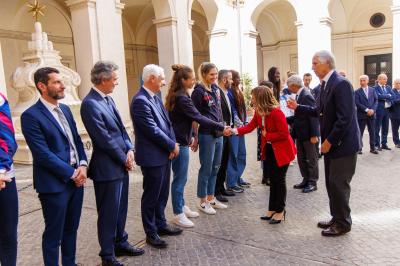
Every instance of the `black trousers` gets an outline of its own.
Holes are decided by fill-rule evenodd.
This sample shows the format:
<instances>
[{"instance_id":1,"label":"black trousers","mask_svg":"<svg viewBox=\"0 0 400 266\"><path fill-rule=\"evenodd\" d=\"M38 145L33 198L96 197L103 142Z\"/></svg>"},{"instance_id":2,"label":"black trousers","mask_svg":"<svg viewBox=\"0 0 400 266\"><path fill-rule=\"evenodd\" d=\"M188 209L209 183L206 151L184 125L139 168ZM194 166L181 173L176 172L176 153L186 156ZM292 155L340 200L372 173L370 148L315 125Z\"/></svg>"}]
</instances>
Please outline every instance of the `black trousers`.
<instances>
[{"instance_id":1,"label":"black trousers","mask_svg":"<svg viewBox=\"0 0 400 266\"><path fill-rule=\"evenodd\" d=\"M230 149L230 144L229 137L223 137L223 149L222 153L221 164L217 175L216 182L215 191L215 195L220 195L225 189L224 184L226 180L227 171L227 167L229 159Z\"/></svg>"},{"instance_id":2,"label":"black trousers","mask_svg":"<svg viewBox=\"0 0 400 266\"><path fill-rule=\"evenodd\" d=\"M375 149L375 118L368 118L366 119L358 119L358 123L360 130L361 143L363 147L363 143L362 141L364 130L367 125L369 136L370 151Z\"/></svg>"},{"instance_id":3,"label":"black trousers","mask_svg":"<svg viewBox=\"0 0 400 266\"><path fill-rule=\"evenodd\" d=\"M267 144L265 150L266 155L264 161L264 171L267 171L267 175L270 179L270 190L269 207L269 211L281 212L284 211L285 207L287 191L286 184L286 174L289 164L281 167L278 166L271 144Z\"/></svg>"},{"instance_id":4,"label":"black trousers","mask_svg":"<svg viewBox=\"0 0 400 266\"><path fill-rule=\"evenodd\" d=\"M315 144L313 144L308 140L302 141L296 140L298 162L301 174L303 178L303 181L313 185L317 185L316 184L319 178L318 161L318 156L315 148Z\"/></svg>"},{"instance_id":5,"label":"black trousers","mask_svg":"<svg viewBox=\"0 0 400 266\"><path fill-rule=\"evenodd\" d=\"M395 145L399 145L400 144L399 135L400 119L395 118L391 118L392 131L393 141Z\"/></svg>"},{"instance_id":6,"label":"black trousers","mask_svg":"<svg viewBox=\"0 0 400 266\"><path fill-rule=\"evenodd\" d=\"M348 156L332 159L334 158L328 158L324 155L326 185L329 201L330 212L334 222L337 223L344 228L351 229L352 221L350 213L351 212L349 204L350 194L351 190L350 183L355 172L357 158L357 154Z\"/></svg>"}]
</instances>

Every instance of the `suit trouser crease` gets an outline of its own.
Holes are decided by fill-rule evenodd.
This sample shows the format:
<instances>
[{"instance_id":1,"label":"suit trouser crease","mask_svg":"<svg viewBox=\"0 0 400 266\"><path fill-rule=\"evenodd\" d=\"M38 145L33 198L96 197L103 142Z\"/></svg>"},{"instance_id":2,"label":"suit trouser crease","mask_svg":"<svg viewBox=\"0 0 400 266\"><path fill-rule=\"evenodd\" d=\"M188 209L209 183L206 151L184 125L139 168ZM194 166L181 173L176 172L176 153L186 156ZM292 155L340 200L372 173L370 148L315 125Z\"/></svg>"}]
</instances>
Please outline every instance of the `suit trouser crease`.
<instances>
[{"instance_id":1,"label":"suit trouser crease","mask_svg":"<svg viewBox=\"0 0 400 266\"><path fill-rule=\"evenodd\" d=\"M378 110L377 113L375 124L375 146L378 147L381 145L387 145L387 139L389 124L389 116L388 112L385 108L384 110ZM382 133L382 137L380 137L380 132Z\"/></svg>"},{"instance_id":2,"label":"suit trouser crease","mask_svg":"<svg viewBox=\"0 0 400 266\"><path fill-rule=\"evenodd\" d=\"M289 165L285 165L281 167L278 166L271 144L267 144L265 150L266 155L264 162L264 169L268 172L267 174L270 179L270 188L269 207L269 211L281 212L284 211L286 203L287 188L286 187L286 173Z\"/></svg>"},{"instance_id":3,"label":"suit trouser crease","mask_svg":"<svg viewBox=\"0 0 400 266\"><path fill-rule=\"evenodd\" d=\"M400 144L399 135L400 119L395 118L391 118L392 131L393 141L395 145L399 145Z\"/></svg>"},{"instance_id":4,"label":"suit trouser crease","mask_svg":"<svg viewBox=\"0 0 400 266\"><path fill-rule=\"evenodd\" d=\"M363 143L362 138L363 140L363 134L365 130L365 127L367 127L369 135L369 138L370 150L374 150L375 148L375 127L376 119L372 118L373 119L369 118L365 119L358 119L358 122L360 131L360 135L361 147L363 147Z\"/></svg>"},{"instance_id":5,"label":"suit trouser crease","mask_svg":"<svg viewBox=\"0 0 400 266\"><path fill-rule=\"evenodd\" d=\"M303 141L296 140L298 162L300 171L304 181L315 186L319 178L318 157L315 147L315 144L311 143L309 140Z\"/></svg>"},{"instance_id":6,"label":"suit trouser crease","mask_svg":"<svg viewBox=\"0 0 400 266\"><path fill-rule=\"evenodd\" d=\"M334 222L338 223L345 228L351 228L352 221L350 213L351 211L349 204L351 188L350 183L355 172L357 158L357 154L353 155L332 159L334 158L328 158L324 155L325 173L326 185L329 201L330 211L332 218Z\"/></svg>"},{"instance_id":7,"label":"suit trouser crease","mask_svg":"<svg viewBox=\"0 0 400 266\"><path fill-rule=\"evenodd\" d=\"M96 203L98 215L97 226L99 243L101 248L99 255L101 258L108 260L115 256L115 250L117 241L120 244L127 242L127 235L124 231L127 207L123 206L122 199L126 197L128 187L124 188L125 182L129 182L129 180L127 177L115 180L102 182L94 181L94 186L96 199Z\"/></svg>"},{"instance_id":8,"label":"suit trouser crease","mask_svg":"<svg viewBox=\"0 0 400 266\"><path fill-rule=\"evenodd\" d=\"M165 228L167 224L164 212L169 196L171 163L169 162L166 164L161 166L149 167L140 167L143 175L143 192L141 202L142 223L143 223L145 233L148 235L155 235L159 229Z\"/></svg>"},{"instance_id":9,"label":"suit trouser crease","mask_svg":"<svg viewBox=\"0 0 400 266\"><path fill-rule=\"evenodd\" d=\"M77 232L79 225L83 200L83 196L84 192L83 187L77 188L71 180L64 191L57 193L39 193L39 197L41 204L45 225L45 229L42 238L42 250L45 265L58 265L59 257L59 248L61 242L62 265L75 265Z\"/></svg>"},{"instance_id":10,"label":"suit trouser crease","mask_svg":"<svg viewBox=\"0 0 400 266\"><path fill-rule=\"evenodd\" d=\"M6 187L0 191L0 208L1 212L0 219L0 265L7 266L16 266L17 260L17 238L18 216L18 198L16 184L14 177L10 183L6 183Z\"/></svg>"}]
</instances>

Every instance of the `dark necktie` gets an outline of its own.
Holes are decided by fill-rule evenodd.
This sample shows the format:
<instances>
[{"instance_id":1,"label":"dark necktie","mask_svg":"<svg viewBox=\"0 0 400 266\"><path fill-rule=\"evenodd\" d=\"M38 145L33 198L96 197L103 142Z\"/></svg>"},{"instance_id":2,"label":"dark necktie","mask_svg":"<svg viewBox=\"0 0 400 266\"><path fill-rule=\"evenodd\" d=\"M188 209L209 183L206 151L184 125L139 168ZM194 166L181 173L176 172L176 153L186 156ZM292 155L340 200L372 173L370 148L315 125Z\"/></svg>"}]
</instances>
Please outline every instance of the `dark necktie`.
<instances>
[{"instance_id":1,"label":"dark necktie","mask_svg":"<svg viewBox=\"0 0 400 266\"><path fill-rule=\"evenodd\" d=\"M322 81L320 88L320 98L319 96L320 111L322 112L325 102L325 88L326 82L324 81Z\"/></svg>"},{"instance_id":2,"label":"dark necktie","mask_svg":"<svg viewBox=\"0 0 400 266\"><path fill-rule=\"evenodd\" d=\"M387 92L384 84L382 87L383 92L386 94Z\"/></svg>"}]
</instances>

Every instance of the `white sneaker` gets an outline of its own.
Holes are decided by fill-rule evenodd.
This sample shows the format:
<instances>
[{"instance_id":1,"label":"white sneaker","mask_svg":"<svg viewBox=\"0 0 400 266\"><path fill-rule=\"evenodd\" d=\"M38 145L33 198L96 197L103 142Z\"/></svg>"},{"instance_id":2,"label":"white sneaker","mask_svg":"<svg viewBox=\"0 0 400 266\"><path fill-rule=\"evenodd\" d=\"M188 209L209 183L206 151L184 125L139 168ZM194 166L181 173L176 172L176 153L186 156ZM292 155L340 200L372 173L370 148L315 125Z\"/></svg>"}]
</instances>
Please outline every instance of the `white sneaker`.
<instances>
[{"instance_id":1,"label":"white sneaker","mask_svg":"<svg viewBox=\"0 0 400 266\"><path fill-rule=\"evenodd\" d=\"M174 216L173 222L177 225L183 227L187 227L187 228L195 226L194 225L194 223L188 219L184 213L182 213Z\"/></svg>"},{"instance_id":2,"label":"white sneaker","mask_svg":"<svg viewBox=\"0 0 400 266\"><path fill-rule=\"evenodd\" d=\"M207 214L212 215L216 214L216 210L211 206L209 202L204 202L200 204L199 203L198 208L199 210Z\"/></svg>"},{"instance_id":3,"label":"white sneaker","mask_svg":"<svg viewBox=\"0 0 400 266\"><path fill-rule=\"evenodd\" d=\"M199 213L191 210L188 206L185 205L183 208L183 211L187 218L194 218L199 217Z\"/></svg>"},{"instance_id":4,"label":"white sneaker","mask_svg":"<svg viewBox=\"0 0 400 266\"><path fill-rule=\"evenodd\" d=\"M214 197L213 201L210 202L210 205L215 209L226 209L228 206L220 202L216 199Z\"/></svg>"}]
</instances>

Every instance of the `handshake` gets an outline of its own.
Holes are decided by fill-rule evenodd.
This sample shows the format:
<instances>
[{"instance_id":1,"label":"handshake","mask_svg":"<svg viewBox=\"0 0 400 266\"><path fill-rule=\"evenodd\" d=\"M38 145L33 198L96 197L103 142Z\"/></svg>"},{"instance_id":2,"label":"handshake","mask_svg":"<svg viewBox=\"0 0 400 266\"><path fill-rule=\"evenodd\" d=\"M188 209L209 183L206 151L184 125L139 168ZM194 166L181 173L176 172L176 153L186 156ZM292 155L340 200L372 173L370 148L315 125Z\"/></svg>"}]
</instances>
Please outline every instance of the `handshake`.
<instances>
[{"instance_id":1,"label":"handshake","mask_svg":"<svg viewBox=\"0 0 400 266\"><path fill-rule=\"evenodd\" d=\"M223 135L226 137L233 135L237 135L238 134L237 129L233 128L232 128L229 126L225 126L224 130L223 131Z\"/></svg>"}]
</instances>

